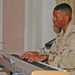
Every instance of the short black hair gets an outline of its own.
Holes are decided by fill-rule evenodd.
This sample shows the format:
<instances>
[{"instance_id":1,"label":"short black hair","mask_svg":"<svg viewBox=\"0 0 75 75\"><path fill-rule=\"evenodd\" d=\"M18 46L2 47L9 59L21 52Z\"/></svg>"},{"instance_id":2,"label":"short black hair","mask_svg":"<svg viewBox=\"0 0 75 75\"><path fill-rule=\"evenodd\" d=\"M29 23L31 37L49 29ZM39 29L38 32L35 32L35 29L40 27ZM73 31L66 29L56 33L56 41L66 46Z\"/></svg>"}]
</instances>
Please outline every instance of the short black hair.
<instances>
[{"instance_id":1,"label":"short black hair","mask_svg":"<svg viewBox=\"0 0 75 75\"><path fill-rule=\"evenodd\" d=\"M62 3L58 5L53 9L55 10L59 10L67 12L71 15L72 15L72 9L70 5L66 3Z\"/></svg>"}]
</instances>

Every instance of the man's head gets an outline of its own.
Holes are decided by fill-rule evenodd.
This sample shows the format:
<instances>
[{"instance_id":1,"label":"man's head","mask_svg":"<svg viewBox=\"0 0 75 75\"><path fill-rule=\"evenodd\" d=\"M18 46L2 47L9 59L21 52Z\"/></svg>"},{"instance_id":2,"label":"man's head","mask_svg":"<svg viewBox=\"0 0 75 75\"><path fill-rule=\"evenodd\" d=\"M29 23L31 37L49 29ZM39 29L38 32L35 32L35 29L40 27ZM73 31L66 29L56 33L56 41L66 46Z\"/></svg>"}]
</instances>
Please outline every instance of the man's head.
<instances>
[{"instance_id":1,"label":"man's head","mask_svg":"<svg viewBox=\"0 0 75 75\"><path fill-rule=\"evenodd\" d=\"M71 6L66 3L63 3L58 5L54 8L53 15L53 21L55 26L59 28L62 28L64 31L67 27L67 26L71 19L72 15L72 8L70 7Z\"/></svg>"}]
</instances>

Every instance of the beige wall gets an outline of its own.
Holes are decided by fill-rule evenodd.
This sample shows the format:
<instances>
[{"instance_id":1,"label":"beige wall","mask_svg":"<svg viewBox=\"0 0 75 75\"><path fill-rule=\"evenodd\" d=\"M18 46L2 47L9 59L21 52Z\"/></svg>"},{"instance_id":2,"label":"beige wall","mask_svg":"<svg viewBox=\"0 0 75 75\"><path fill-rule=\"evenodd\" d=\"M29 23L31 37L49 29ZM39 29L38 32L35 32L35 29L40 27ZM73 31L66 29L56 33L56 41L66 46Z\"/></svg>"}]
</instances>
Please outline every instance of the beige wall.
<instances>
[{"instance_id":1,"label":"beige wall","mask_svg":"<svg viewBox=\"0 0 75 75\"><path fill-rule=\"evenodd\" d=\"M73 5L74 5L73 9L74 13L74 26L75 24L75 0L74 0Z\"/></svg>"},{"instance_id":2,"label":"beige wall","mask_svg":"<svg viewBox=\"0 0 75 75\"><path fill-rule=\"evenodd\" d=\"M4 41L7 45L7 48L4 44L3 49L7 49L15 52L19 52L24 50L24 24L25 18L24 20L25 14L24 16L25 12L25 0L3 0L3 34L2 32L3 36L2 34L3 39L3 43Z\"/></svg>"}]
</instances>

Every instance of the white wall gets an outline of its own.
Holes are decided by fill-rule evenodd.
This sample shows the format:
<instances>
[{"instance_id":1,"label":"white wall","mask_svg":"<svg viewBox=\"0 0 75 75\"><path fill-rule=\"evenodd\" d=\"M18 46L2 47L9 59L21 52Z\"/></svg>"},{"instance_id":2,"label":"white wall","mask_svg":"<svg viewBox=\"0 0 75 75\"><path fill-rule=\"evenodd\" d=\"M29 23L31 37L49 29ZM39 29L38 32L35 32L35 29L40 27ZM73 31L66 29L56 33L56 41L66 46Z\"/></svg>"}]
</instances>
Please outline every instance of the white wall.
<instances>
[{"instance_id":1,"label":"white wall","mask_svg":"<svg viewBox=\"0 0 75 75\"><path fill-rule=\"evenodd\" d=\"M42 39L41 36L42 38L42 18L43 4L43 0L25 0L25 50L30 50L37 49L39 44L39 46L40 46L42 42L41 43Z\"/></svg>"},{"instance_id":2,"label":"white wall","mask_svg":"<svg viewBox=\"0 0 75 75\"><path fill-rule=\"evenodd\" d=\"M25 38L24 42L24 46L25 48L23 49L28 50L35 50L39 48L42 48L46 42L50 41L52 39L56 36L56 33L54 33L53 28L52 17L52 13L53 9L55 6L56 5L55 0L25 0L25 35L24 40ZM2 43L2 0L0 0L0 40ZM0 49L2 49L2 47L0 44Z\"/></svg>"},{"instance_id":3,"label":"white wall","mask_svg":"<svg viewBox=\"0 0 75 75\"><path fill-rule=\"evenodd\" d=\"M45 43L51 40L56 37L56 33L54 32L52 19L53 15L53 10L56 5L56 4L55 0L42 0L44 1L43 4L43 34L42 41L43 39L42 43L43 47Z\"/></svg>"},{"instance_id":4,"label":"white wall","mask_svg":"<svg viewBox=\"0 0 75 75\"><path fill-rule=\"evenodd\" d=\"M25 51L28 50L26 51L31 50L35 50L39 48L42 48L46 42L50 41L51 39L55 38L56 35L55 34L53 30L52 16L52 12L55 5L56 5L55 0L25 0Z\"/></svg>"},{"instance_id":5,"label":"white wall","mask_svg":"<svg viewBox=\"0 0 75 75\"><path fill-rule=\"evenodd\" d=\"M0 42L2 42L2 0L0 0ZM2 48L2 43L0 43L0 51Z\"/></svg>"},{"instance_id":6,"label":"white wall","mask_svg":"<svg viewBox=\"0 0 75 75\"><path fill-rule=\"evenodd\" d=\"M24 46L25 48L23 49L28 50L37 50L35 49L43 47L45 43L54 38L56 35L53 30L52 16L52 12L55 5L56 5L55 0L25 0L25 37ZM0 40L2 43L2 0L0 0ZM2 48L1 44L0 46L0 50Z\"/></svg>"}]
</instances>

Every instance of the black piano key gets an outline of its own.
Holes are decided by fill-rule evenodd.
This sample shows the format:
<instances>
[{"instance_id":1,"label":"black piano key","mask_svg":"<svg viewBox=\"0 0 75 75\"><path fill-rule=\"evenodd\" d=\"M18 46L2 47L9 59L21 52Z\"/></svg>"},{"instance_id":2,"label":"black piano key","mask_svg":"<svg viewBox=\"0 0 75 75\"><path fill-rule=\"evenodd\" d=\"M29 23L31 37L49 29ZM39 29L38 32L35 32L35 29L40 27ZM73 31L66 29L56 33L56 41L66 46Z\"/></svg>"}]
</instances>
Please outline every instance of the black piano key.
<instances>
[{"instance_id":1,"label":"black piano key","mask_svg":"<svg viewBox=\"0 0 75 75\"><path fill-rule=\"evenodd\" d=\"M39 67L45 70L57 70L53 68L42 64L37 62L28 62L28 59L22 59L22 60L31 64ZM18 58L20 57L16 54L13 54L11 55L17 58Z\"/></svg>"}]
</instances>

